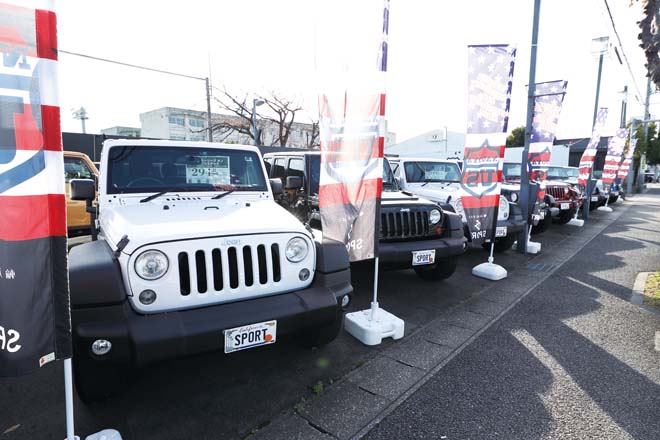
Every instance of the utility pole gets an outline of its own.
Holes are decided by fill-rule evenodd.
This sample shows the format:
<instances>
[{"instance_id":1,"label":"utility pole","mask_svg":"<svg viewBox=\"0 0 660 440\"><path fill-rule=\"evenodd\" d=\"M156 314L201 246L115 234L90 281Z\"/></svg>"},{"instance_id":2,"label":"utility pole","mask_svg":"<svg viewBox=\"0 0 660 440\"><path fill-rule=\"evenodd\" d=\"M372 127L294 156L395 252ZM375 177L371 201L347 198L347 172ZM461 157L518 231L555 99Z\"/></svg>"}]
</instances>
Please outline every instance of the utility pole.
<instances>
[{"instance_id":1,"label":"utility pole","mask_svg":"<svg viewBox=\"0 0 660 440\"><path fill-rule=\"evenodd\" d=\"M533 117L535 102L535 80L538 33L540 9L540 0L535 0L534 5L532 37L528 89L528 102L524 148L522 153L521 164L521 180L520 203L523 213L523 217L525 221L525 227L518 237L517 242L517 251L525 253L527 249L528 235L528 224L530 212L530 187L528 167L529 163L529 149L531 141L531 136L533 124Z\"/></svg>"},{"instance_id":2,"label":"utility pole","mask_svg":"<svg viewBox=\"0 0 660 440\"><path fill-rule=\"evenodd\" d=\"M652 93L651 86L651 78L649 75L647 78L647 86L645 103L643 132L645 137L645 141L648 142L649 137L648 128L648 122L650 119L650 110L649 112L650 98ZM644 184L644 171L643 166L646 162L646 154L644 153L640 159L639 167L637 177L637 187L640 193L642 189Z\"/></svg>"},{"instance_id":3,"label":"utility pole","mask_svg":"<svg viewBox=\"0 0 660 440\"><path fill-rule=\"evenodd\" d=\"M207 111L207 117L208 139L209 142L213 142L213 136L212 129L213 131L211 112L211 85L209 77L205 78L206 89Z\"/></svg>"},{"instance_id":4,"label":"utility pole","mask_svg":"<svg viewBox=\"0 0 660 440\"><path fill-rule=\"evenodd\" d=\"M625 128L626 123L627 103L628 86L626 84L622 92L621 91L622 95L621 118L620 124L620 128Z\"/></svg>"},{"instance_id":5,"label":"utility pole","mask_svg":"<svg viewBox=\"0 0 660 440\"><path fill-rule=\"evenodd\" d=\"M77 119L81 121L82 131L83 134L86 134L86 120L89 119L85 108L81 106L79 109L74 111L73 114L74 119Z\"/></svg>"}]
</instances>

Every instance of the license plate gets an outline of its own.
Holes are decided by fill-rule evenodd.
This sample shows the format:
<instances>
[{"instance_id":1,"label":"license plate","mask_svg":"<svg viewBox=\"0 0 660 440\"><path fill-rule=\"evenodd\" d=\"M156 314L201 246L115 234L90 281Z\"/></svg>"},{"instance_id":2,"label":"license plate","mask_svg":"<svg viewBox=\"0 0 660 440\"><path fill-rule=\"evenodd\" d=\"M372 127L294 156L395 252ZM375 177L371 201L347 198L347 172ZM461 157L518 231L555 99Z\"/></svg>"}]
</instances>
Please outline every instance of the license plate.
<instances>
[{"instance_id":1,"label":"license plate","mask_svg":"<svg viewBox=\"0 0 660 440\"><path fill-rule=\"evenodd\" d=\"M425 250L421 251L412 251L412 266L421 265L427 265L435 263L435 250Z\"/></svg>"},{"instance_id":2,"label":"license plate","mask_svg":"<svg viewBox=\"0 0 660 440\"><path fill-rule=\"evenodd\" d=\"M252 324L225 330L224 332L225 344L225 353L229 353L237 351L256 347L276 343L277 320L270 321Z\"/></svg>"},{"instance_id":3,"label":"license plate","mask_svg":"<svg viewBox=\"0 0 660 440\"><path fill-rule=\"evenodd\" d=\"M542 210L539 214L540 220L543 220L545 216L545 212L543 211Z\"/></svg>"},{"instance_id":4,"label":"license plate","mask_svg":"<svg viewBox=\"0 0 660 440\"><path fill-rule=\"evenodd\" d=\"M570 204L568 203L561 203L560 206L561 210L566 210L570 209Z\"/></svg>"},{"instance_id":5,"label":"license plate","mask_svg":"<svg viewBox=\"0 0 660 440\"><path fill-rule=\"evenodd\" d=\"M507 227L505 226L501 227L496 227L496 237L506 237L507 235Z\"/></svg>"}]
</instances>

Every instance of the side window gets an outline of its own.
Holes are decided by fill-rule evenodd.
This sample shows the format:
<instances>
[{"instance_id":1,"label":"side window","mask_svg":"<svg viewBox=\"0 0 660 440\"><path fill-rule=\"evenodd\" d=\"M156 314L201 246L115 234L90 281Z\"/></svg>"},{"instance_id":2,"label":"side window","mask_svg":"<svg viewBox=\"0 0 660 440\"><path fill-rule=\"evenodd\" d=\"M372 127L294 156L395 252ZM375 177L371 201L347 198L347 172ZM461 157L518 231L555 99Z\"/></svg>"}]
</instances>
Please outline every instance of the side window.
<instances>
[{"instance_id":1,"label":"side window","mask_svg":"<svg viewBox=\"0 0 660 440\"><path fill-rule=\"evenodd\" d=\"M400 171L400 164L398 163L391 163L392 171L395 177L399 178L401 174Z\"/></svg>"},{"instance_id":2,"label":"side window","mask_svg":"<svg viewBox=\"0 0 660 440\"><path fill-rule=\"evenodd\" d=\"M72 179L76 178L89 179L93 179L93 174L83 159L72 157L64 157L65 177L65 181L68 182Z\"/></svg>"},{"instance_id":3,"label":"side window","mask_svg":"<svg viewBox=\"0 0 660 440\"><path fill-rule=\"evenodd\" d=\"M310 155L310 188L309 193L313 195L318 195L319 191L320 177L320 155Z\"/></svg>"},{"instance_id":4,"label":"side window","mask_svg":"<svg viewBox=\"0 0 660 440\"><path fill-rule=\"evenodd\" d=\"M287 170L287 177L292 176L299 176L304 182L304 163L303 159L296 158L292 158L289 162L289 166Z\"/></svg>"},{"instance_id":5,"label":"side window","mask_svg":"<svg viewBox=\"0 0 660 440\"><path fill-rule=\"evenodd\" d=\"M285 174L285 168L286 158L278 157L280 158L276 158L272 167L271 173L271 177L274 178L279 178L283 180L284 180Z\"/></svg>"},{"instance_id":6,"label":"side window","mask_svg":"<svg viewBox=\"0 0 660 440\"><path fill-rule=\"evenodd\" d=\"M266 169L267 177L270 177L272 165L272 158L264 158L264 164Z\"/></svg>"}]
</instances>

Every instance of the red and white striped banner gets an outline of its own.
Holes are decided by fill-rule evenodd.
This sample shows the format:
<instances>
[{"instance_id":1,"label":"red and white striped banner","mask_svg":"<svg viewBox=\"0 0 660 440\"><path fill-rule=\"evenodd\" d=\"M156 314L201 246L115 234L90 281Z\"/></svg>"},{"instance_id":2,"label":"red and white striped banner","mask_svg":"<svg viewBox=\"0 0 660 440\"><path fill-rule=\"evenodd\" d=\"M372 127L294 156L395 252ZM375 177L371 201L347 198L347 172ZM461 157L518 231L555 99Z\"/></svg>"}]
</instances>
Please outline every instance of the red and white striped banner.
<instances>
[{"instance_id":1,"label":"red and white striped banner","mask_svg":"<svg viewBox=\"0 0 660 440\"><path fill-rule=\"evenodd\" d=\"M30 1L0 4L0 43L3 47L3 62L0 68L0 329L11 342L4 341L0 350L0 376L23 374L54 360L71 357L70 324L66 243L66 205L58 91L58 61L56 15L53 1Z\"/></svg>"},{"instance_id":2,"label":"red and white striped banner","mask_svg":"<svg viewBox=\"0 0 660 440\"><path fill-rule=\"evenodd\" d=\"M592 132L591 138L580 160L579 167L578 184L586 187L589 180L597 152L597 148L601 137L601 133L607 118L608 108L600 108L597 114L597 117Z\"/></svg>"},{"instance_id":3,"label":"red and white striped banner","mask_svg":"<svg viewBox=\"0 0 660 440\"><path fill-rule=\"evenodd\" d=\"M362 2L340 1L326 3L322 21L317 29L316 50L317 72L319 76L319 96L321 159L319 202L324 237L345 243L351 262L378 256L378 233L377 224L382 188L383 156L385 129L385 74L387 66L387 41L389 17L389 0L367 0Z\"/></svg>"},{"instance_id":4,"label":"red and white striped banner","mask_svg":"<svg viewBox=\"0 0 660 440\"><path fill-rule=\"evenodd\" d=\"M623 161L619 167L617 174L617 176L620 180L621 183L626 179L629 173L630 169L632 165L634 153L636 146L637 142L636 133L631 132L628 148Z\"/></svg>"}]
</instances>

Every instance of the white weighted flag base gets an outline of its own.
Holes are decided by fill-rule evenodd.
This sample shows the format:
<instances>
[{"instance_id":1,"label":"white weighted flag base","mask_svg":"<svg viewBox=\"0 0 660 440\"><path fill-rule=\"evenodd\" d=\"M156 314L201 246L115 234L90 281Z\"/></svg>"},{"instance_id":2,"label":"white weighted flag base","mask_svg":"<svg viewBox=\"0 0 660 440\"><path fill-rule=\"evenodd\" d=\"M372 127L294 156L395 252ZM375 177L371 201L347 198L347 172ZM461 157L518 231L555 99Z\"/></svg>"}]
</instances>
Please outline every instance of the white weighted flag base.
<instances>
[{"instance_id":1,"label":"white weighted flag base","mask_svg":"<svg viewBox=\"0 0 660 440\"><path fill-rule=\"evenodd\" d=\"M85 440L122 440L121 436L119 432L113 429L106 429L100 432L87 436Z\"/></svg>"},{"instance_id":2,"label":"white weighted flag base","mask_svg":"<svg viewBox=\"0 0 660 440\"><path fill-rule=\"evenodd\" d=\"M609 212L613 212L613 209L611 207L607 206L602 206L597 208L598 211Z\"/></svg>"},{"instance_id":3,"label":"white weighted flag base","mask_svg":"<svg viewBox=\"0 0 660 440\"><path fill-rule=\"evenodd\" d=\"M537 242L533 242L528 240L527 243L526 249L526 253L532 254L536 254L540 253L541 249L541 243ZM517 248L517 241L513 244L512 248Z\"/></svg>"},{"instance_id":4,"label":"white weighted flag base","mask_svg":"<svg viewBox=\"0 0 660 440\"><path fill-rule=\"evenodd\" d=\"M495 281L503 279L507 277L507 271L501 266L493 263L489 261L489 262L480 264L476 266L472 269L472 274L479 277Z\"/></svg>"},{"instance_id":5,"label":"white weighted flag base","mask_svg":"<svg viewBox=\"0 0 660 440\"><path fill-rule=\"evenodd\" d=\"M573 218L566 224L568 225L580 227L583 227L584 225L584 220L575 218Z\"/></svg>"},{"instance_id":6,"label":"white weighted flag base","mask_svg":"<svg viewBox=\"0 0 660 440\"><path fill-rule=\"evenodd\" d=\"M404 321L392 314L378 307L378 303L372 303L372 308L370 309L345 314L344 327L346 331L364 344L370 346L381 344L383 338L391 337L394 339L401 339L404 335Z\"/></svg>"}]
</instances>

